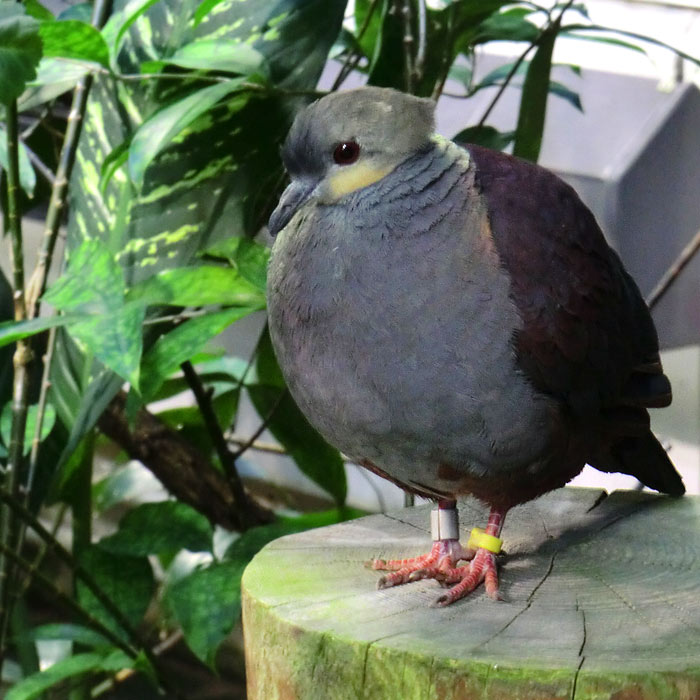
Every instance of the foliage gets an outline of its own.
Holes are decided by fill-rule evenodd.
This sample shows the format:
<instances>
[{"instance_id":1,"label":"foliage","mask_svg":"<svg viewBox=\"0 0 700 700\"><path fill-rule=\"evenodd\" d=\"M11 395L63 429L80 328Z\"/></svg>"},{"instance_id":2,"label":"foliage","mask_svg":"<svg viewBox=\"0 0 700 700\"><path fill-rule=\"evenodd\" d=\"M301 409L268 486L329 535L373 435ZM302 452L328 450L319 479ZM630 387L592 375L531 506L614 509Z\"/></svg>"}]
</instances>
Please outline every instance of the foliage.
<instances>
[{"instance_id":1,"label":"foliage","mask_svg":"<svg viewBox=\"0 0 700 700\"><path fill-rule=\"evenodd\" d=\"M534 161L538 157L549 94L582 108L577 94L550 78L554 42L563 34L630 44L586 20L584 7L570 3L549 8L500 0L454 0L428 6L421 0L358 0L343 27L346 0L120 0L73 6L56 18L38 1L0 0L0 173L8 185L2 201L7 228L21 253L22 235L15 211L51 197L39 262L25 285L23 255L16 255L12 284L0 274L0 458L5 474L0 494L0 653L9 646L9 611L16 599L43 589L64 605L54 624L12 630L28 641L57 638L73 645L73 652L41 673L34 659L22 657L23 678L6 696L14 700L38 697L48 688L71 681L88 690L101 678L129 669L167 687L155 646L159 637L181 633L193 654L214 668L220 645L239 619L241 571L259 548L275 537L359 515L345 506L347 487L342 456L309 425L287 390L264 329L251 358L218 356L211 344L227 326L265 309L266 246L257 240L284 181L278 150L297 107L317 95L316 84L330 52L341 64L335 90L353 70L363 73L369 82L438 98L448 78L463 87L465 100L484 89L495 91L493 102L478 124L467 124L454 138L512 150ZM328 495L329 511L291 516L267 511L251 487L243 489L236 461L254 447L257 434L237 446L228 439L244 391L262 420L300 470ZM118 465L93 485L94 449L107 444L107 436L146 465L175 497L133 503L144 471ZM478 46L503 39L522 43L522 56L474 82L474 53ZM504 87L520 80L522 94L511 132L500 132L486 122ZM52 502L71 512L73 551L64 550L39 520ZM124 513L115 532L97 539L92 533L92 520L116 504ZM27 564L27 528L53 555L34 570ZM239 529L238 537L223 551L215 546L217 524ZM163 407L160 402L187 392L194 394L197 406ZM56 248L64 203L68 209L66 249ZM58 566L71 572L71 591L56 584ZM46 289L51 263L63 273ZM9 351L24 348L12 370ZM18 110L26 130L18 139ZM28 571L31 578L28 593L22 583ZM10 303L18 290L23 304Z\"/></svg>"}]
</instances>

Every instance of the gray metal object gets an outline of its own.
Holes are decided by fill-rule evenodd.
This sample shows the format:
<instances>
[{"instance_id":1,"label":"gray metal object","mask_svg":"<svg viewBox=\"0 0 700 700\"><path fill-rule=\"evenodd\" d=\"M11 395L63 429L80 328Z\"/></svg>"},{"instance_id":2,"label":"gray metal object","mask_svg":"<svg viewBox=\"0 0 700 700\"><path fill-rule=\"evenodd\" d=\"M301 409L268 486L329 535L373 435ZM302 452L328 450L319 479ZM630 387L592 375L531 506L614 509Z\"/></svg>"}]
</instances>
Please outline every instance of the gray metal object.
<instances>
[{"instance_id":1,"label":"gray metal object","mask_svg":"<svg viewBox=\"0 0 700 700\"><path fill-rule=\"evenodd\" d=\"M431 534L433 541L450 539L459 540L459 527L458 512L456 508L435 508L430 511Z\"/></svg>"}]
</instances>

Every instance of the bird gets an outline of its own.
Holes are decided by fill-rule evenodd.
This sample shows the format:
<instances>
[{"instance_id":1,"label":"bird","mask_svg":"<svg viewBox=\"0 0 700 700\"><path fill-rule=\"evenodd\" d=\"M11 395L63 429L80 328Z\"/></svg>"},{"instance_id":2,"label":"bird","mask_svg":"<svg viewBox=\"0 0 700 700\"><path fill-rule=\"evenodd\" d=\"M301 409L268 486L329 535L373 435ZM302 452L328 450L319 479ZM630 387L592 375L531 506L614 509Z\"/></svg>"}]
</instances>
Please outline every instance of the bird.
<instances>
[{"instance_id":1,"label":"bird","mask_svg":"<svg viewBox=\"0 0 700 700\"><path fill-rule=\"evenodd\" d=\"M417 495L438 501L431 515L432 546L428 553L403 560L372 560L370 567L388 572L377 583L381 589L430 577L446 590L434 603L446 606L483 586L488 597L500 599L497 565L504 520L509 509L566 484L588 464L602 471L632 474L649 488L678 497L684 493L683 481L650 428L648 409L667 406L672 398L671 385L662 368L655 325L638 288L576 192L548 169L504 153L449 140L434 132L435 102L388 88L368 86L325 95L297 113L280 153L290 180L267 224L274 238L268 270L267 301L270 337L288 388L302 412L323 437L352 460ZM491 508L486 528L474 528L466 545L460 544L456 501L470 494Z\"/></svg>"}]
</instances>

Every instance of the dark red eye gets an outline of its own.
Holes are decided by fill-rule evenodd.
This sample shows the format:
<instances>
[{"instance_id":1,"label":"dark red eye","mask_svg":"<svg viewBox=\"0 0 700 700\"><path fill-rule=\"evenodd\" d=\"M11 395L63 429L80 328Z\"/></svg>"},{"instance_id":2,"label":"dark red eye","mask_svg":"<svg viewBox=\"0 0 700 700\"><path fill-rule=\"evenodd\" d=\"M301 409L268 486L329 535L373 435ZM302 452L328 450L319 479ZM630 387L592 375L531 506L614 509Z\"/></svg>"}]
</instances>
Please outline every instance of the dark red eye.
<instances>
[{"instance_id":1,"label":"dark red eye","mask_svg":"<svg viewBox=\"0 0 700 700\"><path fill-rule=\"evenodd\" d=\"M348 165L357 161L360 153L360 146L354 141L347 141L339 144L335 149L333 155L334 161L339 165Z\"/></svg>"}]
</instances>

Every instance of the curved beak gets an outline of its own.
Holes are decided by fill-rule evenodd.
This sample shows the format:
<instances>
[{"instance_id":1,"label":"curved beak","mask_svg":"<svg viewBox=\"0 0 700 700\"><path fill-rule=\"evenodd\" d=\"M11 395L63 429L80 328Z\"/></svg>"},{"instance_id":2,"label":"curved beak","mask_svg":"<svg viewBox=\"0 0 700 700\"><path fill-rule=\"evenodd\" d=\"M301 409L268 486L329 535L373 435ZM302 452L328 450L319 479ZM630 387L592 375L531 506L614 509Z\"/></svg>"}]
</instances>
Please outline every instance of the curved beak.
<instances>
[{"instance_id":1,"label":"curved beak","mask_svg":"<svg viewBox=\"0 0 700 700\"><path fill-rule=\"evenodd\" d=\"M293 180L284 191L280 198L278 205L272 213L268 222L268 227L270 235L274 237L287 225L297 211L309 198L315 188L317 183L315 180L303 179Z\"/></svg>"}]
</instances>

